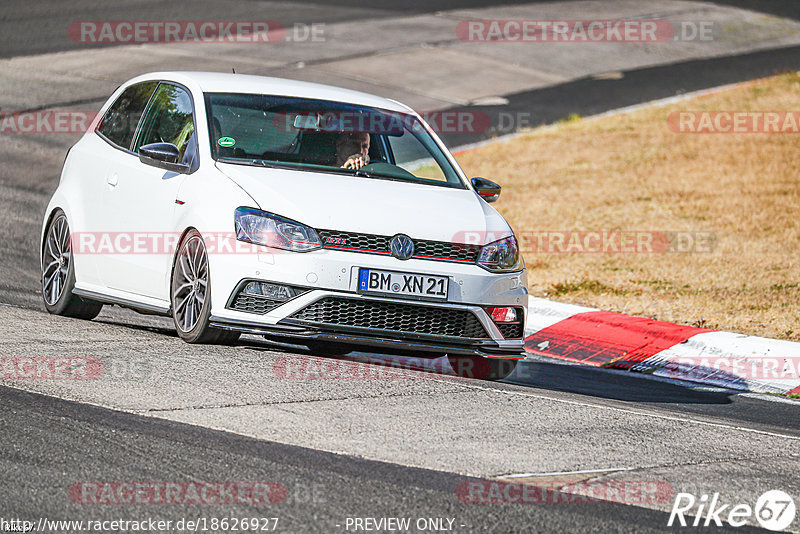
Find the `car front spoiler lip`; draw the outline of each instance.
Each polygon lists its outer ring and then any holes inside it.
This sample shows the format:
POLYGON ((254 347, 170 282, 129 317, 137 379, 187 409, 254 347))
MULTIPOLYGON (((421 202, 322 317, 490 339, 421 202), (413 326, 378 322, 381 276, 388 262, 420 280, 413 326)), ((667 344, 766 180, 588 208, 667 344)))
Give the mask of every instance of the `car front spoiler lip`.
POLYGON ((431 341, 405 338, 363 334, 305 326, 297 326, 286 324, 276 324, 272 325, 212 316, 210 320, 210 326, 250 334, 272 336, 299 341, 299 342, 313 340, 346 343, 360 346, 409 351, 415 351, 461 355, 474 355, 496 359, 510 359, 521 360, 526 357, 520 340, 519 349, 502 347, 493 340, 472 340, 464 344, 431 341))

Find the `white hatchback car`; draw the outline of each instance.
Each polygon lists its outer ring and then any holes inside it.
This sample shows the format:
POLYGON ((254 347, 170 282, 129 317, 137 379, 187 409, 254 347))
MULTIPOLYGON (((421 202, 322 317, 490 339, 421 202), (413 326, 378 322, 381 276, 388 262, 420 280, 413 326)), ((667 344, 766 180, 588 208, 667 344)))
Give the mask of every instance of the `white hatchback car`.
POLYGON ((358 347, 435 356, 447 354, 457 374, 472 375, 481 367, 485 378, 504 378, 522 356, 527 296, 525 267, 512 228, 489 204, 499 197, 500 186, 481 178, 468 179, 435 133, 413 110, 394 101, 345 89, 288 80, 234 74, 172 72, 143 75, 123 84, 104 105, 95 124, 68 153, 59 183, 44 216, 41 245, 42 293, 50 313, 90 319, 98 314, 103 304, 118 304, 145 313, 172 316, 178 335, 189 343, 232 343, 242 332, 302 345, 324 353, 345 353, 358 347))

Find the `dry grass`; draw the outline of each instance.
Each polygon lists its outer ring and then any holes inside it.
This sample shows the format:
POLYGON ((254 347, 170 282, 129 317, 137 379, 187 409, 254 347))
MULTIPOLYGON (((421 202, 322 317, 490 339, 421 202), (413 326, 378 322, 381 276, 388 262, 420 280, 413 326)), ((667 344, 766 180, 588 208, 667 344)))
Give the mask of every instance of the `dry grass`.
POLYGON ((496 179, 505 189, 496 206, 519 233, 547 230, 618 230, 709 231, 717 237, 713 253, 598 254, 576 253, 526 253, 531 295, 674 322, 800 341, 800 134, 675 134, 667 128, 668 113, 678 110, 800 110, 800 75, 787 74, 664 107, 651 107, 633 113, 585 121, 571 120, 555 127, 535 130, 528 135, 459 154, 458 159, 468 175, 496 179))

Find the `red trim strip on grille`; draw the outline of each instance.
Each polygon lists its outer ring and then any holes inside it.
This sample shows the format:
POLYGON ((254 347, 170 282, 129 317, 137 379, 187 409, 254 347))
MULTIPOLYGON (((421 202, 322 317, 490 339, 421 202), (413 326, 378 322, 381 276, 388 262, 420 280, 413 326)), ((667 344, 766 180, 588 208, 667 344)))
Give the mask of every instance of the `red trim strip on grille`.
POLYGON ((454 258, 442 257, 425 256, 419 255, 414 255, 411 257, 416 258, 429 259, 436 260, 456 262, 465 263, 476 263, 472 260, 467 260, 454 258))
POLYGON ((365 249, 328 245, 323 245, 323 248, 327 248, 334 249, 351 251, 371 253, 375 254, 388 255, 391 253, 387 251, 381 251, 365 249))
MULTIPOLYGON (((350 251, 361 252, 384 255, 390 255, 390 252, 356 248, 324 244, 322 248, 350 251)), ((475 263, 475 260, 469 260, 445 257, 440 257, 417 255, 413 255, 412 258, 436 260, 441 261, 455 262, 469 264, 475 263)))

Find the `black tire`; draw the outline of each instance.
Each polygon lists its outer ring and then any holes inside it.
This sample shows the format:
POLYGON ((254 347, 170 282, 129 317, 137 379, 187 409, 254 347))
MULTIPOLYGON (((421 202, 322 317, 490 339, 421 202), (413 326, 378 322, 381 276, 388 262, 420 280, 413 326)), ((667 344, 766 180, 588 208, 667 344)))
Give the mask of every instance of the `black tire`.
POLYGON ((45 307, 49 313, 57 315, 88 320, 95 318, 102 310, 103 304, 92 300, 82 298, 72 293, 75 286, 75 269, 71 247, 70 230, 66 215, 59 209, 54 212, 50 222, 47 227, 42 245, 41 283, 42 295, 45 307))
POLYGON ((176 331, 181 338, 188 343, 197 344, 218 344, 229 345, 235 343, 240 336, 239 332, 210 327, 211 302, 210 293, 211 284, 207 253, 201 234, 193 228, 185 235, 180 244, 173 265, 170 288, 171 313, 176 331))
POLYGON ((454 356, 448 355, 448 359, 451 366, 456 375, 463 378, 474 378, 492 381, 502 380, 510 375, 515 369, 517 364, 517 360, 501 358, 497 359, 493 359, 476 356, 454 356))
POLYGON ((348 354, 357 349, 353 346, 342 343, 317 341, 318 340, 310 340, 303 343, 313 354, 325 356, 340 356, 348 354))

